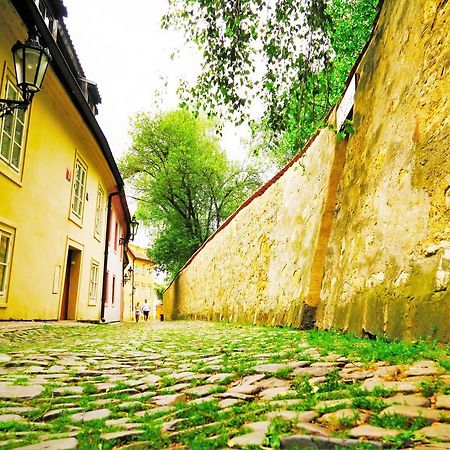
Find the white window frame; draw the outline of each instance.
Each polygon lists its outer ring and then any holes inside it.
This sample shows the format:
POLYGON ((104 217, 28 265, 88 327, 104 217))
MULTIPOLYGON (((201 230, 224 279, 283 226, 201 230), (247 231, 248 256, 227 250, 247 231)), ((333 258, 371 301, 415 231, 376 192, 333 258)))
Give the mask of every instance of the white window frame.
MULTIPOLYGON (((12 115, 7 115, 1 119, 0 140, 0 160, 16 175, 20 174, 22 166, 24 151, 27 120, 27 115, 25 111, 21 109, 15 109, 12 115), (6 139, 9 139, 9 143, 7 147, 7 155, 3 155, 3 147, 6 139), (14 149, 18 147, 18 152, 17 163, 13 163, 14 149), (17 137, 16 135, 19 124, 23 128, 17 137), (11 126, 9 131, 5 130, 5 125, 11 122, 11 126)), ((19 100, 22 98, 19 90, 7 76, 4 88, 4 98, 15 100, 19 100)))
POLYGON ((72 185, 72 189, 71 202, 70 209, 71 215, 77 222, 81 223, 83 219, 86 192, 87 182, 87 176, 88 170, 87 166, 81 158, 77 155, 75 159, 73 180, 72 185), (80 183, 77 176, 79 173, 84 174, 84 182, 80 183), (78 172, 78 166, 81 169, 78 172))
POLYGON ((8 240, 5 255, 5 261, 0 261, 0 265, 4 269, 4 273, 3 278, 0 285, 0 303, 6 303, 7 296, 9 284, 9 278, 11 270, 12 254, 13 245, 14 241, 14 231, 10 229, 5 229, 0 223, 0 242, 5 236, 8 240))
POLYGON ((96 260, 91 260, 90 272, 89 281, 89 305, 96 305, 98 298, 98 291, 99 269, 99 264, 96 260))
POLYGON ((101 236, 103 220, 104 202, 105 196, 104 191, 100 185, 98 187, 97 195, 96 212, 95 216, 94 235, 99 241, 101 240, 101 236))
POLYGON ((114 307, 115 305, 115 298, 117 293, 116 290, 117 289, 116 276, 114 275, 112 276, 111 293, 111 306, 114 307))

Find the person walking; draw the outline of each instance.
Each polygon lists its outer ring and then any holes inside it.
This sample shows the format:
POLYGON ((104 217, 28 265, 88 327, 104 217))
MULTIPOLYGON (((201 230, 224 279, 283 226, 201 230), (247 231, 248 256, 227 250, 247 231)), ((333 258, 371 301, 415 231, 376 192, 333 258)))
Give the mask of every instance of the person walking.
POLYGON ((147 299, 145 299, 145 302, 143 306, 142 305, 142 310, 144 318, 145 321, 149 321, 148 320, 150 310, 150 306, 147 302, 147 299))
POLYGON ((135 311, 135 321, 138 322, 139 322, 139 318, 141 313, 141 310, 139 302, 136 304, 135 311))

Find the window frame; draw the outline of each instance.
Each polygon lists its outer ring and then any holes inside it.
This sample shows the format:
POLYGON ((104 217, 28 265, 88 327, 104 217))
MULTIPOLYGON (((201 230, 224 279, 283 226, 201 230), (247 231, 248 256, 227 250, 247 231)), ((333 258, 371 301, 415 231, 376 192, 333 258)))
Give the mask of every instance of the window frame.
MULTIPOLYGON (((0 172, 19 185, 21 185, 26 151, 26 143, 28 135, 28 126, 30 106, 27 110, 23 112, 23 119, 18 118, 20 110, 16 109, 12 115, 3 117, 0 121, 0 172), (5 133, 9 136, 10 133, 9 155, 7 159, 2 153, 1 150, 3 143, 5 133), (19 145, 18 165, 14 165, 12 162, 15 144, 19 145), (20 143, 15 140, 17 125, 18 121, 22 122, 22 129, 20 139, 20 143), (10 132, 5 131, 5 123, 12 116, 12 122, 10 132)), ((21 99, 20 91, 15 84, 13 74, 5 65, 4 74, 1 87, 1 94, 2 98, 7 98, 9 86, 16 92, 14 98, 21 99)))
POLYGON ((114 252, 116 252, 117 254, 119 239, 119 224, 117 220, 115 220, 114 233, 113 242, 113 246, 114 252))
POLYGON ((84 212, 86 200, 88 169, 87 165, 78 152, 77 152, 75 156, 71 189, 70 203, 69 210, 70 211, 69 218, 78 225, 82 227, 84 216, 84 212), (81 211, 79 215, 75 210, 74 212, 74 206, 75 188, 77 180, 77 167, 78 163, 83 170, 84 168, 84 184, 82 187, 82 192, 79 198, 81 201, 81 211))
POLYGON ((100 266, 99 262, 93 259, 91 261, 89 279, 89 283, 88 306, 97 306, 98 296, 99 282, 98 284, 100 266), (93 269, 96 269, 95 274, 95 280, 93 277, 93 269), (96 291, 93 293, 93 289, 96 291))
POLYGON ((95 216, 94 221, 94 237, 99 241, 101 241, 103 221, 104 212, 105 196, 105 191, 99 183, 97 191, 97 196, 95 216), (101 197, 101 205, 99 202, 101 197))
POLYGON ((7 225, 0 222, 0 241, 5 234, 7 236, 8 240, 7 248, 5 254, 5 262, 0 262, 0 263, 5 269, 3 278, 2 282, 3 286, 0 285, 0 306, 7 306, 8 292, 10 283, 10 279, 13 255, 13 251, 15 239, 15 230, 7 225))
POLYGON ((111 294, 111 307, 114 307, 115 305, 116 286, 116 277, 113 273, 112 277, 111 294))

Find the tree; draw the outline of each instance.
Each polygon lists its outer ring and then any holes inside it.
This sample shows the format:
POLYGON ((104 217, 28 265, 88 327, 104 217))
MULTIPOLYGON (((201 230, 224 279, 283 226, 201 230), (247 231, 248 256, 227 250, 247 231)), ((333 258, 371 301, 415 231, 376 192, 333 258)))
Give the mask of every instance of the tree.
POLYGON ((169 0, 169 12, 163 19, 163 26, 184 30, 187 41, 196 43, 203 55, 202 71, 195 85, 190 88, 182 84, 180 91, 184 96, 184 103, 197 110, 205 110, 210 114, 219 114, 237 122, 249 119, 255 132, 264 133, 264 148, 278 163, 283 163, 300 149, 319 125, 342 91, 348 73, 368 38, 377 10, 378 0, 169 0), (251 110, 256 102, 263 105, 263 119, 252 117, 251 110))
POLYGON ((281 110, 276 116, 266 116, 262 125, 255 126, 255 130, 266 135, 265 147, 260 150, 269 154, 273 160, 283 165, 293 157, 307 142, 317 129, 324 126, 324 119, 330 109, 339 99, 344 89, 348 75, 356 61, 369 37, 377 11, 378 0, 331 0, 328 5, 326 11, 330 18, 332 26, 329 33, 331 50, 333 57, 326 61, 321 70, 306 72, 293 83, 289 92, 283 99, 281 110))
POLYGON ((219 147, 210 122, 195 117, 187 111, 179 110, 151 117, 144 113, 139 114, 133 119, 131 136, 132 146, 120 162, 120 168, 125 178, 130 178, 140 200, 138 204, 138 216, 155 229, 154 241, 149 256, 157 262, 161 268, 173 276, 187 260, 220 225, 260 184, 260 180, 257 169, 248 165, 243 167, 229 161, 219 147))

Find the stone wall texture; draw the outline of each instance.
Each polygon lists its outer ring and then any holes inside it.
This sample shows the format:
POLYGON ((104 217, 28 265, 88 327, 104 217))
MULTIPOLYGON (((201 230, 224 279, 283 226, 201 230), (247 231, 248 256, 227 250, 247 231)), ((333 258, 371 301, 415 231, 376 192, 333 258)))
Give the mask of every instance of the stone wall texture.
POLYGON ((356 133, 346 141, 336 142, 334 132, 323 129, 290 164, 249 199, 205 244, 182 269, 164 295, 166 318, 192 318, 301 326, 315 324, 321 328, 337 328, 362 334, 411 339, 430 337, 447 343, 450 333, 450 37, 449 31, 450 2, 446 0, 385 0, 370 42, 355 70, 358 81, 353 114, 356 133))

